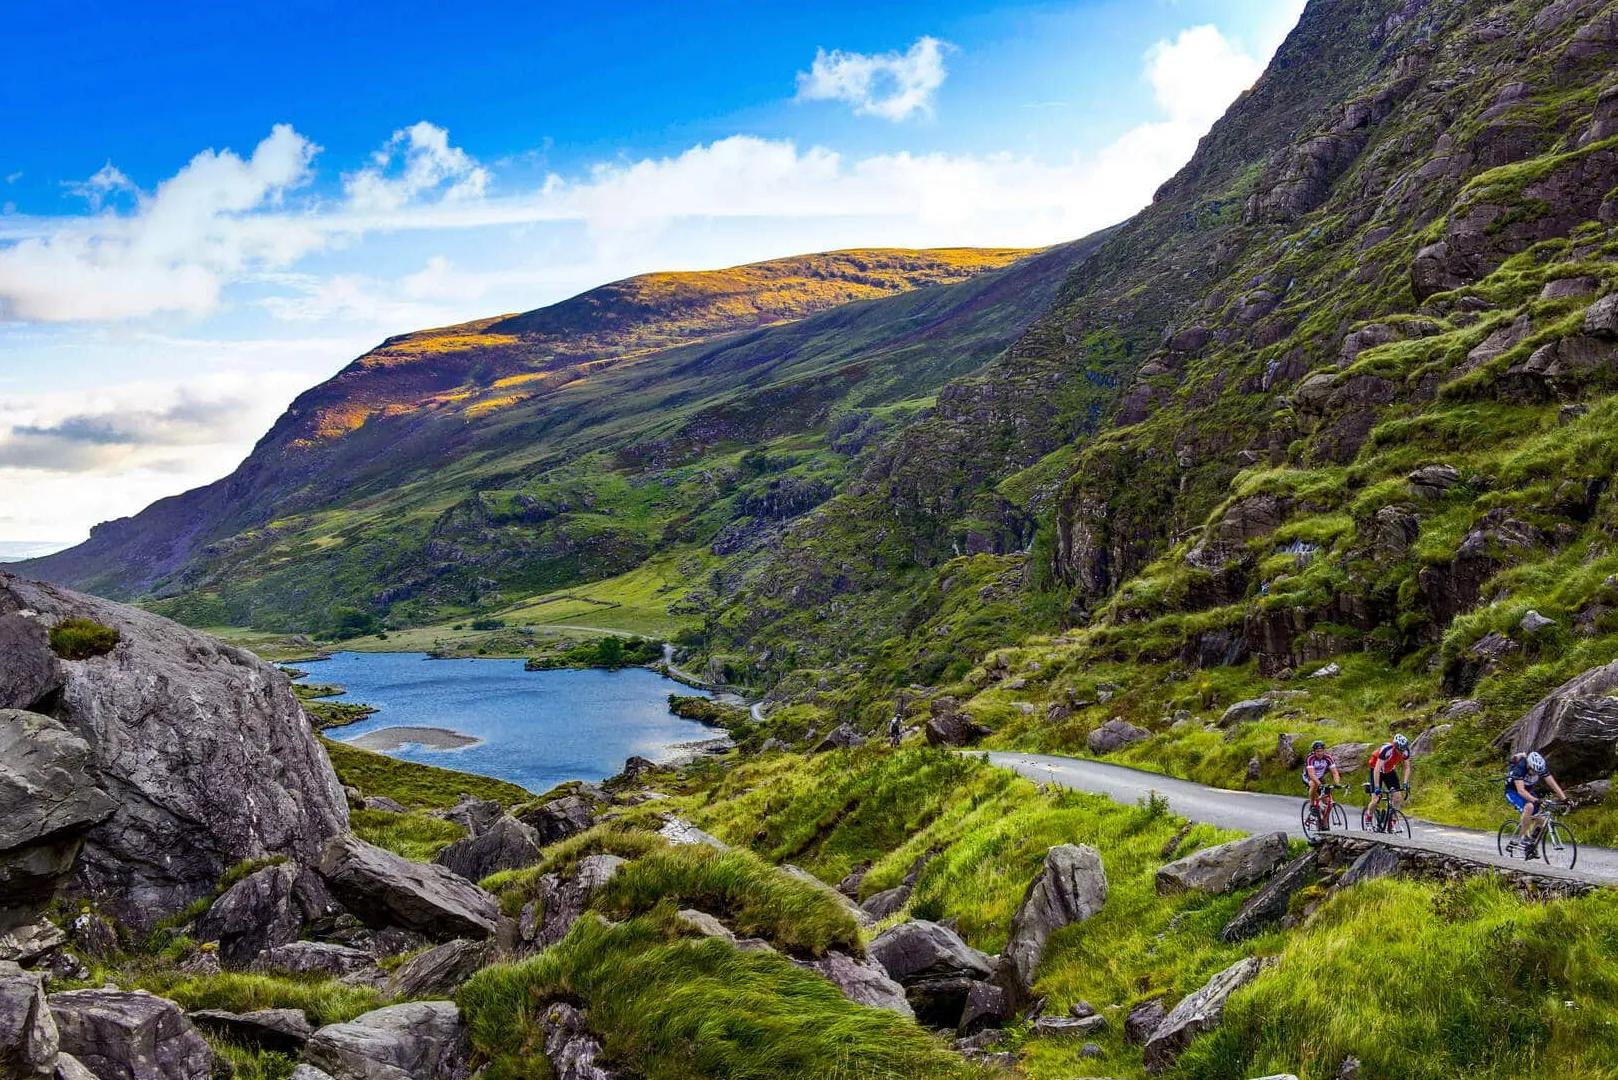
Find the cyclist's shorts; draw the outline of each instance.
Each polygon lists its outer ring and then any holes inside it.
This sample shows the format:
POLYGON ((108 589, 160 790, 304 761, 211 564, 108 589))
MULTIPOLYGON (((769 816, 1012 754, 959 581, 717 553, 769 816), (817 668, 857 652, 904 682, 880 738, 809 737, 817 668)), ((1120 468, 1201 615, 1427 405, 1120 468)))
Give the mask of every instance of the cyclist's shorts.
MULTIPOLYGON (((1526 799, 1515 789, 1506 791, 1505 796, 1508 802, 1520 812, 1531 801, 1526 799)), ((1533 801, 1537 804, 1538 800, 1533 801)))

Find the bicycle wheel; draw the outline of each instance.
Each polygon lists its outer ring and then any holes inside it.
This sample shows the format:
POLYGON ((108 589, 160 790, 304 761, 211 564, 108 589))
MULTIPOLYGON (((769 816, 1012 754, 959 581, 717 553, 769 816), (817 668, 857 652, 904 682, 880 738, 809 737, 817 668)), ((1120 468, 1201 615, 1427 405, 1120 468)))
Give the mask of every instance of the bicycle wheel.
POLYGON ((1576 839, 1571 829, 1560 822, 1552 822, 1548 826, 1540 845, 1541 855, 1547 863, 1563 869, 1572 869, 1576 864, 1578 852, 1576 839))
POLYGON ((1348 827, 1348 819, 1345 810, 1341 804, 1334 804, 1332 810, 1331 819, 1333 828, 1340 831, 1347 831, 1348 827))
POLYGON ((1407 838, 1412 837, 1412 829, 1410 819, 1401 809, 1389 807, 1386 828, 1387 833, 1391 835, 1402 835, 1407 838))
POLYGON ((1317 809, 1307 800, 1302 806, 1301 817, 1301 825, 1303 833, 1307 841, 1312 844, 1318 840, 1319 834, 1319 819, 1317 809))
POLYGON ((1521 850, 1521 843, 1519 837, 1519 820, 1513 819, 1505 822, 1500 826, 1497 835, 1497 848, 1500 856, 1510 858, 1516 858, 1521 850))

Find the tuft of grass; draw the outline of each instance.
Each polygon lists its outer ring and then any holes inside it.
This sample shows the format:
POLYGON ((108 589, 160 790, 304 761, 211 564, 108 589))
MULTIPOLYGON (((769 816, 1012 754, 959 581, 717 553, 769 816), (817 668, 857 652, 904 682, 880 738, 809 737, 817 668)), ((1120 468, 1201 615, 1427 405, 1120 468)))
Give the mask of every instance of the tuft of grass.
POLYGON ((722 941, 683 939, 673 920, 644 917, 610 926, 591 918, 581 919, 562 943, 530 960, 485 969, 464 986, 457 997, 469 1023, 474 1050, 489 1062, 487 1080, 513 1080, 544 1074, 543 1058, 534 1040, 547 1005, 562 999, 586 1005, 589 1024, 613 1062, 631 1062, 647 1080, 771 1080, 788 1075, 832 1080, 952 1080, 995 1075, 990 1069, 966 1063, 941 1041, 893 1013, 854 1005, 827 981, 778 955, 745 953, 722 941))
POLYGON ((106 626, 87 618, 68 618, 50 629, 48 638, 51 649, 62 659, 74 661, 87 659, 109 653, 116 647, 120 640, 120 632, 115 628, 106 626))
POLYGON ((350 813, 350 824, 353 832, 363 840, 411 860, 424 862, 429 861, 441 850, 467 834, 458 824, 420 813, 402 814, 377 810, 355 810, 350 813))
POLYGON ((709 847, 688 845, 647 853, 619 871, 596 899, 593 907, 616 920, 644 914, 663 904, 701 909, 724 920, 742 937, 762 937, 786 952, 819 956, 835 948, 858 955, 861 951, 859 929, 845 907, 824 891, 787 875, 745 850, 718 851, 709 847))
POLYGON ((315 1026, 344 1022, 384 1004, 383 996, 373 988, 348 985, 326 977, 232 972, 208 975, 188 975, 171 971, 146 971, 135 976, 132 985, 175 1001, 187 1010, 212 1008, 240 1012, 272 1008, 301 1009, 315 1026))

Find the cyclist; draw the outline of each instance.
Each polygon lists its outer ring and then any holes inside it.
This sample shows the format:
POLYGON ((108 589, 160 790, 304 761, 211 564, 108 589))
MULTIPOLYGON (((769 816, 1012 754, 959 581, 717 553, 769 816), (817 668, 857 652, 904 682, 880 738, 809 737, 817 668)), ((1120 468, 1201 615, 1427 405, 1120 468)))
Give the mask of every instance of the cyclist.
POLYGON ((892 746, 898 748, 901 744, 903 736, 903 711, 895 713, 888 727, 888 737, 892 746))
POLYGON ((1396 809, 1401 807, 1403 795, 1409 790, 1409 777, 1411 768, 1408 739, 1402 732, 1374 751, 1368 762, 1370 782, 1366 790, 1374 797, 1367 811, 1374 811, 1378 800, 1384 795, 1388 797, 1390 805, 1396 809))
POLYGON ((1510 760, 1505 787, 1505 797, 1521 814, 1519 834, 1524 838, 1525 859, 1532 860, 1538 857, 1538 840, 1545 821, 1539 814, 1543 799, 1536 791, 1542 782, 1549 784, 1559 798, 1565 801, 1567 796, 1554 777, 1549 773, 1545 759, 1538 751, 1514 754, 1510 760), (1530 823, 1534 822, 1534 832, 1530 834, 1530 823))
POLYGON ((1317 739, 1312 743, 1311 750, 1304 763, 1303 780, 1308 785, 1311 805, 1314 809, 1322 831, 1330 831, 1330 816, 1318 814, 1321 789, 1325 776, 1329 771, 1333 784, 1341 784, 1341 778, 1338 766, 1334 758, 1326 752, 1325 740, 1317 739))

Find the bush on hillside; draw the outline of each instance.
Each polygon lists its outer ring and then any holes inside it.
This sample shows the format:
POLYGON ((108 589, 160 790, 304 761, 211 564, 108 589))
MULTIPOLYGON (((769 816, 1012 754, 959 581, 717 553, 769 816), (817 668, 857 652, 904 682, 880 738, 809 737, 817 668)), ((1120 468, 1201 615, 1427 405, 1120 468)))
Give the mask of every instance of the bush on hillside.
POLYGON ((117 629, 103 625, 87 618, 76 617, 64 620, 49 631, 49 644, 56 655, 67 660, 82 660, 106 654, 112 651, 120 641, 120 634, 117 629))

